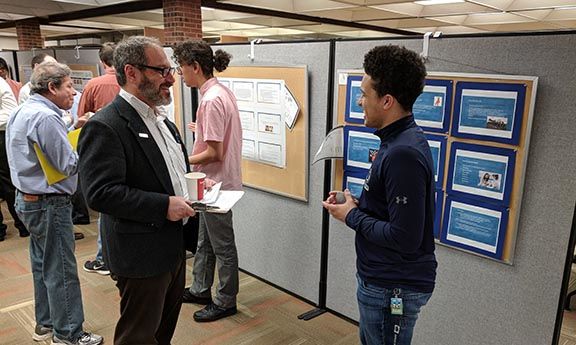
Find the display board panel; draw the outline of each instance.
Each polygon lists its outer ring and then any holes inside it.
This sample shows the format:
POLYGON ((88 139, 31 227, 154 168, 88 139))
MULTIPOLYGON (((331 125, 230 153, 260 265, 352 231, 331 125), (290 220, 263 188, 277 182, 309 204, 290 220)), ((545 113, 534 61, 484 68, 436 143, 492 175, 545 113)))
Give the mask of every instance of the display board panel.
MULTIPOLYGON (((285 158, 285 168, 248 159, 242 159, 242 177, 244 185, 304 201, 308 201, 308 162, 309 158, 308 137, 308 109, 307 70, 305 66, 286 67, 280 66, 269 67, 265 66, 230 66, 223 72, 216 75, 220 78, 238 78, 250 80, 282 80, 300 109, 292 129, 284 128, 286 137, 285 158)), ((248 88, 242 88, 241 82, 236 86, 240 92, 241 101, 250 102, 256 98, 259 92, 251 93, 247 92, 248 88)), ((267 85, 260 83, 262 87, 261 98, 272 94, 269 89, 263 90, 267 85)))
MULTIPOLYGON (((435 234, 438 243, 497 260, 512 265, 518 226, 522 190, 538 77, 431 72, 427 77, 425 89, 415 104, 415 120, 425 132, 434 158, 437 195, 435 234), (478 214, 466 213, 469 217, 451 218, 445 213, 450 212, 456 215, 463 215, 465 207, 455 208, 452 199, 468 198, 473 205, 481 204, 501 210, 501 215, 498 219, 498 242, 487 251, 466 242, 458 242, 453 235, 468 223, 462 219, 480 219, 478 214)), ((349 133, 373 133, 374 129, 368 129, 359 124, 360 115, 350 118, 350 104, 363 71, 359 70, 339 71, 337 96, 337 125, 345 124, 345 158, 335 162, 333 186, 336 190, 349 184, 349 170, 356 168, 369 169, 371 162, 362 155, 356 155, 360 160, 349 160, 349 133)))

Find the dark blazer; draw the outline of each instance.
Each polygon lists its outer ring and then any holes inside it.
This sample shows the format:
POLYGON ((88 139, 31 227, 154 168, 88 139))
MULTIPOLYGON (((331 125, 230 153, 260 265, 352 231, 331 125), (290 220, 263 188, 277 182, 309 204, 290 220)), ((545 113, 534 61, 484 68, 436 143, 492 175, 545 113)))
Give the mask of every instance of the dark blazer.
MULTIPOLYGON (((80 135, 78 147, 81 185, 88 204, 93 209, 102 213, 101 233, 104 259, 112 273, 122 277, 135 278, 151 277, 172 270, 179 260, 184 259, 184 246, 182 221, 172 222, 166 218, 170 196, 174 195, 172 183, 163 157, 154 139, 140 116, 132 106, 118 95, 112 103, 102 109, 84 125, 80 135)), ((182 147, 185 159, 187 163, 187 152, 174 124, 166 119, 166 124, 182 147)))

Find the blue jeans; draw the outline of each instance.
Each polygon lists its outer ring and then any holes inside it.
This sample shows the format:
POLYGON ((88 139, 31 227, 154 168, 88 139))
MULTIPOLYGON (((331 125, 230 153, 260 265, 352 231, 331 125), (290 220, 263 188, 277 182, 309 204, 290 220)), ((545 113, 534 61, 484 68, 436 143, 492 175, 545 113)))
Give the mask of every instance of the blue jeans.
POLYGON ((393 289, 389 289, 380 287, 367 283, 357 276, 358 283, 357 292, 358 305, 360 314, 359 329, 361 343, 365 345, 375 345, 379 344, 392 345, 407 345, 411 344, 413 330, 421 308, 427 303, 432 294, 408 290, 403 288, 393 289), (403 310, 403 316, 391 315, 390 302, 391 297, 396 297, 394 292, 397 292, 397 297, 402 298, 403 310))
POLYGON ((36 200, 31 201, 18 191, 17 193, 15 207, 20 218, 30 232, 30 258, 34 284, 35 312, 36 324, 52 327, 57 338, 73 341, 79 337, 84 319, 80 285, 78 277, 76 260, 74 254, 75 245, 74 240, 72 218, 72 204, 69 196, 38 196, 36 200))

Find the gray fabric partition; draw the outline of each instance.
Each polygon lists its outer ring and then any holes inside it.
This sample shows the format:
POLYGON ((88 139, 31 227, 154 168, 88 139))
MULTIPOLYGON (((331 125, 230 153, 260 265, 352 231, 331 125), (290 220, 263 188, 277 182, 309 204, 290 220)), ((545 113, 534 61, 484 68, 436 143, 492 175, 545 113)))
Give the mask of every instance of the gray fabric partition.
POLYGON ((56 56, 54 57, 60 62, 66 64, 74 64, 93 65, 97 65, 101 76, 103 73, 103 69, 100 63, 99 52, 99 48, 85 48, 78 51, 75 49, 56 49, 55 52, 56 56), (77 58, 76 56, 80 56, 77 58))
MULTIPOLYGON (((34 56, 41 53, 45 53, 50 55, 54 57, 55 54, 53 49, 36 49, 29 51, 16 51, 16 57, 18 65, 21 70, 23 67, 31 69, 31 61, 34 56)), ((29 76, 20 75, 20 81, 23 85, 28 82, 29 76)))
MULTIPOLYGON (((320 268, 321 226, 324 163, 309 166, 309 199, 308 203, 245 187, 245 197, 234 207, 234 224, 240 267, 249 272, 308 300, 318 303, 320 268)), ((315 42, 311 43, 294 43, 260 44, 255 46, 255 60, 253 65, 248 57, 250 45, 232 45, 214 46, 213 50, 222 49, 234 55, 230 65, 265 66, 276 65, 299 66, 306 65, 308 69, 309 111, 309 144, 308 153, 311 158, 320 145, 325 133, 327 107, 329 47, 329 42, 315 42)))
MULTIPOLYGON (((414 344, 432 345, 529 344, 551 344, 575 204, 576 185, 573 181, 573 174, 576 169, 575 151, 576 109, 576 34, 560 35, 457 38, 434 39, 430 43, 430 59, 427 65, 428 71, 525 75, 539 78, 531 141, 513 267, 438 245, 437 254, 439 265, 436 290, 430 302, 423 310, 415 333, 414 344)), ((357 320, 358 315, 355 297, 355 256, 352 231, 341 224, 331 220, 329 250, 327 308, 357 320)), ((336 52, 336 69, 361 68, 364 53, 374 46, 388 43, 405 45, 409 50, 422 51, 422 40, 393 40, 387 41, 338 42, 336 52)))

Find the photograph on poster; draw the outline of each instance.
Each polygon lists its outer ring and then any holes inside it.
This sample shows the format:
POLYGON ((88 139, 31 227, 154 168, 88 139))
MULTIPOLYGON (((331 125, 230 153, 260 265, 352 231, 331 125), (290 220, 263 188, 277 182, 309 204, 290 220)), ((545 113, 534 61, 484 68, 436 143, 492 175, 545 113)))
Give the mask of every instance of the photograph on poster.
POLYGON ((343 184, 344 184, 343 189, 349 189, 351 194, 354 198, 359 199, 361 195, 363 189, 364 183, 369 171, 365 170, 358 170, 356 171, 344 171, 344 175, 343 184))
POLYGON ((455 111, 452 132, 453 136, 483 140, 488 140, 518 145, 523 116, 526 86, 521 84, 474 83, 468 82, 461 82, 456 84, 455 111))
POLYGON ((451 109, 453 83, 452 80, 447 80, 427 79, 423 92, 417 99, 413 106, 413 114, 416 122, 424 131, 448 132, 451 109))
POLYGON ((435 206, 434 229, 434 238, 438 239, 440 238, 440 234, 441 226, 443 205, 444 197, 444 192, 441 190, 436 189, 435 194, 435 206))
POLYGON ((254 102, 254 82, 244 81, 234 80, 232 84, 234 89, 232 90, 236 97, 237 101, 244 102, 254 102))
POLYGON ((445 136, 428 134, 425 134, 431 151, 434 165, 436 188, 441 189, 443 184, 445 164, 446 150, 446 144, 447 140, 445 136))
POLYGON ((259 103, 280 104, 281 102, 281 97, 283 96, 282 92, 282 86, 280 82, 257 82, 257 99, 259 103))
POLYGON ((242 142, 242 157, 245 158, 250 159, 252 160, 256 158, 256 154, 255 141, 253 140, 247 139, 243 139, 242 142))
POLYGON ((243 130, 252 131, 256 130, 255 129, 255 115, 253 111, 251 111, 239 110, 240 119, 241 121, 241 125, 243 130))
POLYGON ((461 196, 479 198, 486 202, 494 202, 505 205, 509 205, 511 188, 513 183, 513 179, 515 162, 515 152, 510 149, 492 147, 454 142, 451 148, 449 171, 447 187, 448 194, 461 195, 461 196))
POLYGON ((376 156, 380 146, 380 138, 373 134, 374 130, 369 128, 356 126, 344 126, 344 150, 345 154, 344 169, 349 170, 356 168, 366 169, 370 169, 372 162, 376 156))
POLYGON ((260 161, 267 162, 277 166, 283 166, 282 146, 280 145, 260 141, 258 144, 258 157, 260 161))
POLYGON ((447 197, 440 242, 443 243, 497 259, 501 259, 502 255, 504 240, 506 235, 508 220, 508 210, 503 207, 484 203, 468 199, 460 199, 447 197))
POLYGON ((347 79, 346 94, 345 121, 349 123, 364 123, 364 115, 362 107, 358 104, 362 95, 361 87, 362 76, 349 75, 347 79))
POLYGON ((259 112, 258 115, 258 131, 264 133, 276 135, 281 135, 281 126, 283 125, 282 120, 282 116, 279 114, 273 114, 263 113, 259 112))

